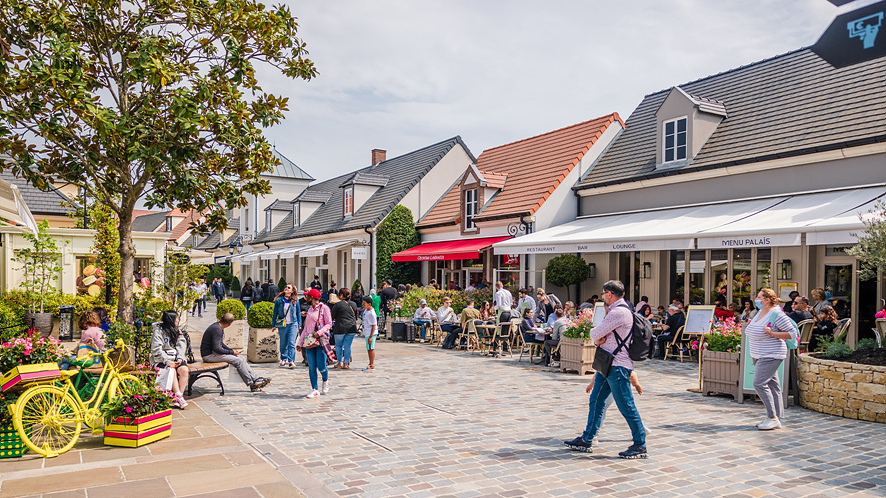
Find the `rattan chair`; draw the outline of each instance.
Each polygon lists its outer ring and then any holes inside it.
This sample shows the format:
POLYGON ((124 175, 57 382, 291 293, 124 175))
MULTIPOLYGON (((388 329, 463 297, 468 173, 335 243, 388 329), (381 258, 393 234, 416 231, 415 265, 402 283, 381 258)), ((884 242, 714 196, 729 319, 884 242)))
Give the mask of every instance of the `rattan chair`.
POLYGON ((814 320, 804 320, 798 323, 797 325, 800 332, 798 344, 799 344, 799 349, 803 351, 808 351, 808 347, 811 337, 812 332, 815 324, 814 320))
POLYGON ((838 327, 835 328, 834 339, 835 342, 843 342, 845 343, 849 328, 851 324, 851 319, 849 318, 838 321, 838 327))

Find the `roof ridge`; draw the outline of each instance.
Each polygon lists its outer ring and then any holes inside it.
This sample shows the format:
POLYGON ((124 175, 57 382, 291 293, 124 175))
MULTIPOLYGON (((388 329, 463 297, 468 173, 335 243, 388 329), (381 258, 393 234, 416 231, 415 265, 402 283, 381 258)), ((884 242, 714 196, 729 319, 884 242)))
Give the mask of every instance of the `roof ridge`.
MULTIPOLYGON (((677 87, 681 88, 687 85, 690 85, 721 76, 771 61, 797 53, 811 49, 811 45, 796 49, 780 54, 723 71, 669 87, 667 88, 644 95, 644 100, 648 97, 663 93, 669 92, 672 88, 677 87)), ((684 89, 688 94, 688 91, 684 89)), ((709 97, 705 97, 711 100, 709 97)))
MULTIPOLYGON (((481 155, 486 152, 506 147, 538 138, 547 135, 559 132, 595 121, 602 120, 607 118, 612 119, 621 119, 616 111, 608 114, 563 127, 557 129, 542 133, 522 139, 507 143, 486 149, 481 153, 481 155)), ((611 120, 605 125, 611 124, 611 120)))

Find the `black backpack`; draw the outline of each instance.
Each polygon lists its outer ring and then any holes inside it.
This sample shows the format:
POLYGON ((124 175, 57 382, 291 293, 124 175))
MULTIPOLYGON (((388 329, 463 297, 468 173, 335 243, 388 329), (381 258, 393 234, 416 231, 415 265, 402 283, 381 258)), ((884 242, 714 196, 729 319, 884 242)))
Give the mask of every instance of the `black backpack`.
MULTIPOLYGON (((619 347, 613 352, 613 356, 623 347, 627 347, 629 355, 632 361, 643 361, 652 355, 654 344, 653 328, 651 322, 639 313, 632 311, 633 319, 633 325, 631 331, 631 339, 629 343, 622 341, 620 336, 614 332, 619 347)), ((623 307, 630 309, 626 303, 623 307)))

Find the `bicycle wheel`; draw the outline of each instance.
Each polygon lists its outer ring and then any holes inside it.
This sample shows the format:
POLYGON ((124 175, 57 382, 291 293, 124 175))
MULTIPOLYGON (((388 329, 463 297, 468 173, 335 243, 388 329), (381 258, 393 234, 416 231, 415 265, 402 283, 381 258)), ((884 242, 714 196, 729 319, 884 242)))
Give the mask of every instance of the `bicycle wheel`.
POLYGON ((79 405, 70 393, 64 389, 54 386, 37 386, 26 391, 16 403, 13 418, 13 425, 28 448, 44 457, 54 457, 69 450, 76 442, 81 431, 82 416, 79 405))
POLYGON ((113 399, 115 397, 119 394, 132 394, 132 386, 137 386, 141 384, 141 381, 135 376, 128 374, 119 374, 111 379, 107 396, 107 400, 113 399))

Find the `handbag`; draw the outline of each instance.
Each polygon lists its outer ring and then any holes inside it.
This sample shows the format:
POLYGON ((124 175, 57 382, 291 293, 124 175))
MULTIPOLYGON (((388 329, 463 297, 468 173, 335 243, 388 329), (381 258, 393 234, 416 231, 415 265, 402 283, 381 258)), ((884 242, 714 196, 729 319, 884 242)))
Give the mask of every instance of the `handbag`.
POLYGON ((289 303, 289 307, 285 306, 284 307, 283 318, 278 318, 276 321, 274 326, 277 328, 282 328, 286 327, 286 317, 289 313, 291 308, 291 303, 289 303))
MULTIPOLYGON (((305 337, 303 343, 304 348, 308 349, 316 347, 320 345, 320 341, 319 337, 320 336, 316 337, 312 334, 305 337)), ((317 326, 319 329, 323 315, 318 306, 318 313, 317 326)))
POLYGON ((612 353, 598 346, 596 349, 595 356, 593 361, 592 368, 603 375, 604 377, 608 377, 610 372, 615 355, 623 348, 626 346, 627 338, 623 340, 621 338, 614 330, 613 332, 618 346, 612 353))

